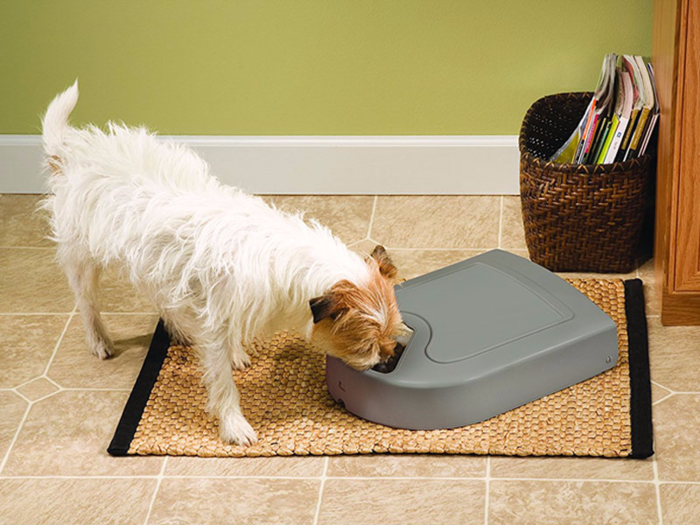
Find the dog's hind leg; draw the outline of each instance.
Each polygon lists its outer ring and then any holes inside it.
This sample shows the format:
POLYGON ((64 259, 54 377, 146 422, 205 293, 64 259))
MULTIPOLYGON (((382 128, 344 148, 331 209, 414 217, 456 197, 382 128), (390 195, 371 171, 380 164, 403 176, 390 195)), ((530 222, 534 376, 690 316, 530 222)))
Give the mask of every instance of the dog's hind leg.
POLYGON ((244 417, 240 408, 240 397, 232 375, 230 363, 230 349, 226 348, 225 336, 221 337, 206 337, 210 342, 198 344, 205 371, 204 378, 208 393, 209 401, 208 405, 210 413, 219 418, 219 429, 221 438, 226 442, 245 446, 257 442, 256 433, 244 417))
POLYGON ((100 314, 97 294, 101 267, 88 255, 79 250, 73 250, 65 246, 59 246, 59 260, 66 273, 69 284, 75 295, 77 306, 80 312, 86 334, 86 341, 90 352, 102 359, 106 359, 112 355, 114 347, 112 340, 100 314))

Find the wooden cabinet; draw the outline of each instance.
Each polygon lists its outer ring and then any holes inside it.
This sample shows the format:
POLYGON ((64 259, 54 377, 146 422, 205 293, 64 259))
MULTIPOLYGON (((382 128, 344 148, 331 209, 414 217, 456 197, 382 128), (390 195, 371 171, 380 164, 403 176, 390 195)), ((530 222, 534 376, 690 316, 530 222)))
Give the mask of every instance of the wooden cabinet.
POLYGON ((654 66, 661 109, 659 126, 655 248, 655 270, 662 323, 667 325, 700 324, 700 78, 700 0, 655 0, 652 60, 654 66))

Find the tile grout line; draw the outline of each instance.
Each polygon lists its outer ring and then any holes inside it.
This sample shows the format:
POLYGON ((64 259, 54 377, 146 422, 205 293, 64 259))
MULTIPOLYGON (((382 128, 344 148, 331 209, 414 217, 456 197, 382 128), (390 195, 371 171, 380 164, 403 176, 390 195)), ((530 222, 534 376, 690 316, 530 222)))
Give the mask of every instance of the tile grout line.
POLYGON ((658 473, 658 467, 656 455, 653 458, 652 466, 654 475, 654 481, 655 489, 657 504, 657 511, 658 521, 659 525, 663 525, 663 519, 661 502, 660 493, 660 487, 658 473))
POLYGON ((653 401, 653 406, 673 396, 680 395, 700 395, 700 391, 677 391, 665 386, 658 383, 652 380, 651 382, 652 384, 669 392, 669 394, 654 402, 653 401))
POLYGON ((45 247, 37 246, 17 246, 1 245, 0 249, 17 249, 40 250, 55 250, 55 245, 53 246, 43 246, 45 247))
MULTIPOLYGON (((611 483, 636 483, 653 484, 655 480, 629 479, 592 478, 538 478, 516 477, 491 477, 490 480, 505 481, 531 481, 554 482, 560 482, 564 481, 569 482, 588 482, 611 483)), ((700 484, 700 481, 696 483, 700 484)))
POLYGON ((502 248, 502 242, 503 222, 504 200, 504 196, 501 196, 500 199, 499 223, 498 228, 498 248, 502 248))
POLYGON ((657 400, 653 402, 652 401, 652 406, 655 406, 659 404, 665 400, 671 397, 672 397, 678 393, 673 390, 662 385, 655 381, 651 380, 650 379, 650 383, 669 392, 668 394, 657 400))
POLYGON ((101 315, 118 316, 138 315, 141 316, 157 316, 159 312, 119 312, 101 311, 100 313, 101 315))
POLYGON ((676 393, 674 390, 668 387, 666 387, 663 385, 662 385, 656 381, 652 380, 650 380, 651 383, 656 386, 664 389, 672 393, 676 393))
POLYGON ((494 249, 493 245, 492 247, 488 248, 478 247, 466 247, 444 248, 425 247, 413 248, 386 247, 387 250, 394 251, 434 251, 438 252, 442 251, 465 252, 482 252, 489 251, 494 249))
POLYGON ((322 475, 320 479, 320 484, 319 488, 317 504, 314 516, 313 525, 317 525, 319 520, 320 512, 321 507, 322 495, 327 477, 327 472, 329 460, 329 456, 325 456, 324 461, 324 465, 322 475))
POLYGON ((72 312, 68 311, 69 312, 0 312, 0 317, 5 316, 70 316, 72 312))
POLYGON ((16 387, 12 389, 9 389, 7 390, 14 393, 24 400, 29 404, 33 403, 32 402, 32 401, 18 390, 16 390, 20 387, 16 387))
MULTIPOLYGON (((47 376, 43 379, 45 379, 54 386, 58 389, 47 396, 41 398, 41 399, 45 399, 48 397, 63 391, 65 389, 55 381, 48 376, 47 376)), ((40 376, 39 378, 36 379, 40 379, 40 376)))
POLYGON ((674 396, 675 394, 676 393, 672 392, 667 395, 657 400, 652 403, 652 406, 655 406, 659 404, 665 400, 669 398, 674 396))
POLYGON ((26 408, 23 416, 19 424, 11 442, 0 465, 0 475, 3 472, 12 450, 17 440, 23 426, 28 416, 31 407, 33 403, 29 402, 26 408))
POLYGON ((35 381, 42 378, 41 374, 40 376, 34 377, 26 381, 11 388, 0 389, 1 390, 16 391, 14 392, 20 393, 16 390, 35 381))
MULTIPOLYGON (((51 378, 47 376, 45 376, 45 378, 48 382, 52 383, 56 388, 57 386, 58 392, 59 392, 64 389, 61 385, 51 378)), ((38 379, 42 377, 41 375, 40 377, 36 379, 38 379)))
POLYGON ((47 377, 46 378, 43 374, 32 378, 14 387, 10 388, 0 388, 0 391, 4 390, 13 391, 17 392, 19 395, 18 389, 42 378, 46 380, 58 388, 61 389, 60 385, 59 385, 53 380, 47 377))
MULTIPOLYGON (((29 475, 21 475, 17 476, 7 475, 0 475, 0 479, 157 479, 161 474, 154 474, 150 475, 51 475, 37 475, 33 476, 29 475)), ((319 476, 293 476, 237 475, 179 475, 175 474, 167 475, 163 474, 163 479, 256 479, 289 480, 320 480, 319 476)), ((172 456, 175 457, 188 457, 186 456, 172 456)))
POLYGON ((675 481, 659 480, 659 487, 663 482, 663 484, 668 485, 700 485, 700 481, 675 481))
POLYGON ((357 245, 358 245, 366 240, 368 240, 366 236, 364 239, 361 239, 357 241, 347 244, 347 248, 351 248, 357 245))
POLYGON ((374 196, 373 204, 368 227, 368 231, 366 237, 368 239, 370 239, 376 208, 377 207, 378 195, 374 196))
POLYGON ((490 462, 491 457, 487 456, 486 470, 485 483, 485 492, 484 525, 488 525, 489 511, 490 482, 491 478, 490 475, 491 471, 491 467, 490 462))
MULTIPOLYGON (((17 440, 34 402, 29 400, 24 396, 15 391, 15 393, 28 400, 28 403, 25 412, 18 426, 2 461, 0 464, 0 474, 2 473, 8 460, 14 446, 17 440)), ((35 379, 42 377, 47 377, 46 375, 52 361, 66 333, 71 320, 77 308, 77 302, 74 306, 73 310, 69 316, 59 337, 48 363, 42 375, 35 379)), ((58 385, 60 392, 60 385, 58 385)))
MULTIPOLYGON (((75 303, 74 307, 69 316, 56 344, 43 373, 40 377, 48 377, 48 372, 53 361, 64 338, 64 337, 68 330, 69 326, 77 311, 77 303, 75 303)), ((55 384, 61 388, 56 382, 55 384)))
POLYGON ((144 523, 144 525, 147 525, 160 487, 163 477, 167 462, 169 456, 166 455, 162 464, 160 472, 157 477, 156 487, 152 496, 147 513, 144 523))
POLYGON ((28 403, 33 404, 53 396, 63 390, 62 388, 53 381, 46 377, 39 376, 29 381, 10 389, 0 389, 0 390, 13 392, 14 393, 27 401, 28 403), (57 390, 44 395, 36 399, 32 400, 30 399, 19 391, 19 388, 26 385, 38 380, 40 379, 44 379, 48 382, 57 387, 57 390))
POLYGON ((134 388, 106 388, 94 387, 85 386, 87 387, 71 386, 62 386, 61 389, 62 391, 71 392, 131 392, 134 388))
MULTIPOLYGON (((490 477, 489 481, 533 481, 559 483, 563 481, 589 483, 612 483, 655 484, 654 479, 647 480, 637 479, 580 478, 496 477, 490 477)), ((362 481, 380 480, 384 481, 397 480, 407 481, 416 480, 455 481, 485 481, 485 477, 413 476, 326 476, 325 480, 339 480, 362 481)), ((4 480, 15 479, 157 479, 161 474, 152 475, 37 475, 33 476, 29 475, 0 475, 0 479, 4 480)), ((320 476, 295 476, 251 475, 179 475, 175 474, 167 475, 163 474, 162 479, 260 479, 283 480, 320 480, 320 476)), ((700 485, 700 481, 663 481, 664 484, 689 485, 700 485)))

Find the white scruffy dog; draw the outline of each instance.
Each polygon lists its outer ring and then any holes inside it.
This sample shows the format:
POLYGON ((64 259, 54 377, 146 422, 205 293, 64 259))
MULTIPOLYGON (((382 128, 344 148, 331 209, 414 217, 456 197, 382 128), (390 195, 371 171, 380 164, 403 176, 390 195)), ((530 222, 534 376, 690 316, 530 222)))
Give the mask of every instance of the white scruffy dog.
POLYGON ((393 289, 396 269, 380 246, 365 261, 318 223, 274 209, 261 199, 222 184, 210 174, 207 164, 189 149, 170 142, 159 142, 147 130, 110 123, 106 133, 94 126, 78 129, 68 126, 68 118, 78 99, 77 83, 52 101, 43 120, 43 141, 50 171, 49 186, 51 193, 44 205, 51 212, 53 235, 58 244, 58 259, 75 294, 86 331, 89 349, 103 360, 111 355, 114 346, 100 315, 97 298, 99 270, 114 261, 125 268, 133 284, 154 301, 174 342, 190 342, 199 352, 209 399, 209 412, 219 418, 220 436, 227 442, 244 445, 256 442, 256 434, 242 414, 230 367, 242 368, 250 363, 245 347, 252 339, 282 329, 295 329, 306 335, 317 347, 358 369, 367 369, 392 355, 396 338, 405 334, 393 289))

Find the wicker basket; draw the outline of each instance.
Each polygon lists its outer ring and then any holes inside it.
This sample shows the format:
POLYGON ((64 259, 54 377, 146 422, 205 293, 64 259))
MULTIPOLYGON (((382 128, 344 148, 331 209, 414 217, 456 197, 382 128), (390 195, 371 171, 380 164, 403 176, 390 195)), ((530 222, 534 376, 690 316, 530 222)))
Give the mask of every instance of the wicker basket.
POLYGON ((581 119, 592 93, 567 93, 544 97, 533 104, 525 116, 519 137, 520 159, 520 185, 522 210, 526 240, 531 260, 553 271, 630 272, 634 267, 640 242, 643 222, 649 203, 653 164, 650 155, 613 164, 593 165, 558 164, 546 160, 565 142, 581 119))

